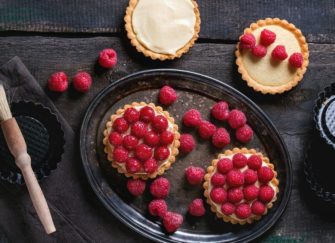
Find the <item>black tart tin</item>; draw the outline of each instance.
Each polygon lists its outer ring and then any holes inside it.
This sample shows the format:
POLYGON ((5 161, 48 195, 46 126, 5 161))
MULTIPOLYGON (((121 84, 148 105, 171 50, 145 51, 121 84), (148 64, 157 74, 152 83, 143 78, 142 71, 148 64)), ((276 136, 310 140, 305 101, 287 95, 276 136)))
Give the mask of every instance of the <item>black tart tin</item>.
MULTIPOLYGON (((11 106, 12 115, 16 119, 25 139, 27 145, 28 153, 31 157, 32 166, 38 180, 40 180, 51 174, 52 170, 56 169, 59 162, 64 151, 64 146, 65 142, 64 137, 64 133, 56 114, 52 113, 50 109, 40 104, 27 101, 21 101, 16 103, 12 103, 11 106)), ((0 154, 1 158, 0 169, 0 179, 7 181, 13 184, 24 184, 24 180, 20 171, 16 165, 13 157, 8 149, 7 145, 1 130, 0 133, 0 154)))

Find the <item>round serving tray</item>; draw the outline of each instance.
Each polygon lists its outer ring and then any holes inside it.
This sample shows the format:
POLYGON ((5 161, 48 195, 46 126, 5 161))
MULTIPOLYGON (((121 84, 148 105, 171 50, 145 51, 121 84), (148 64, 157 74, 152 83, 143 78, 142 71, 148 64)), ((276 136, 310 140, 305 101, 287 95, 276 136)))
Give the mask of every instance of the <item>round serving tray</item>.
MULTIPOLYGON (((84 169, 94 191, 105 207, 115 216, 130 228, 150 239, 160 242, 244 242, 255 239, 272 227, 284 212, 290 196, 292 181, 292 170, 289 155, 285 145, 278 132, 265 113, 254 103, 240 92, 220 81, 194 72, 166 69, 157 69, 135 73, 112 83, 98 94, 89 106, 82 124, 80 136, 80 152, 84 169), (171 169, 165 172, 164 176, 171 181, 171 192, 167 199, 169 210, 185 215, 184 223, 178 231, 170 235, 164 233, 158 220, 150 216, 147 211, 147 206, 151 199, 150 194, 146 191, 144 195, 134 198, 127 193, 125 176, 117 173, 110 165, 103 151, 104 147, 102 143, 104 127, 111 114, 124 105, 136 101, 141 101, 158 103, 157 98, 159 90, 165 84, 169 84, 177 90, 178 100, 171 106, 165 108, 176 120, 182 132, 189 132, 197 136, 194 131, 185 129, 181 126, 180 121, 183 113, 192 107, 200 110, 204 118, 209 119, 209 109, 216 102, 223 99, 227 101, 231 107, 241 109, 246 113, 249 124, 253 127, 255 134, 253 141, 247 144, 247 148, 254 148, 266 154, 274 164, 280 181, 278 198, 273 207, 261 220, 252 224, 243 226, 226 223, 216 217, 208 208, 205 216, 197 219, 191 217, 186 213, 188 204, 196 197, 201 197, 203 193, 202 187, 189 187, 184 180, 184 170, 191 164, 206 168, 217 153, 223 151, 213 149, 209 141, 202 141, 197 137, 198 144, 195 151, 186 156, 178 156, 177 160, 171 169)), ((244 146, 233 139, 231 144, 224 149, 244 146)), ((225 124, 216 123, 217 127, 225 124)))

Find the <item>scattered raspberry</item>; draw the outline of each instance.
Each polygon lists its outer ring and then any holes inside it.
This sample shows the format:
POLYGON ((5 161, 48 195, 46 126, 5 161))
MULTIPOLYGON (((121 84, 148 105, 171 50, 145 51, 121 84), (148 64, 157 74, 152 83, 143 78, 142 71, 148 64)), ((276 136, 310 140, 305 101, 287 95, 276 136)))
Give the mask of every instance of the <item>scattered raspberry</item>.
POLYGON ((242 189, 238 188, 232 188, 228 190, 227 198, 229 202, 233 203, 237 203, 241 201, 243 198, 244 197, 242 189))
POLYGON ((210 193, 210 198, 211 198, 213 202, 220 204, 226 201, 227 199, 227 192, 221 187, 215 187, 217 188, 213 188, 210 193))
POLYGON ((154 133, 156 132, 151 131, 147 133, 146 134, 144 137, 144 142, 148 145, 152 147, 154 147, 159 144, 160 139, 158 135, 158 134, 154 133))
POLYGON ((195 109, 191 109, 185 113, 182 119, 184 125, 188 127, 198 127, 200 124, 202 120, 201 115, 199 111, 195 109))
POLYGON ((123 133, 127 131, 129 127, 129 124, 128 123, 124 118, 120 117, 121 118, 117 118, 114 122, 113 125, 113 129, 116 131, 120 133, 123 133))
POLYGON ((138 196, 142 194, 144 194, 143 193, 145 189, 146 185, 145 181, 138 179, 128 179, 127 184, 127 188, 130 193, 134 196, 138 196))
POLYGON ((200 167, 189 166, 185 171, 185 176, 189 184, 194 185, 200 184, 203 180, 205 173, 204 169, 200 167))
POLYGON ((183 221, 183 216, 177 213, 169 212, 168 212, 164 215, 163 220, 163 225, 165 229, 168 233, 172 233, 176 231, 182 225, 183 221))
POLYGON ((261 167, 258 171, 258 175, 259 181, 263 183, 267 183, 272 180, 274 176, 274 172, 268 167, 265 166, 261 167))
POLYGON ((160 144, 163 145, 168 145, 172 143, 174 139, 174 134, 172 132, 168 131, 165 131, 161 133, 160 136, 160 144))
POLYGON ((154 130, 160 133, 164 131, 168 128, 168 122, 166 118, 162 115, 159 115, 154 117, 152 127, 153 125, 154 130))
POLYGON ((262 186, 259 191, 259 194, 258 199, 263 202, 270 202, 273 198, 275 193, 273 189, 270 186, 266 185, 267 186, 262 186))
POLYGON ((212 144, 217 148, 222 148, 229 144, 230 142, 230 136, 228 132, 225 128, 218 128, 215 132, 212 137, 212 144))
POLYGON ((128 150, 133 150, 138 144, 138 139, 135 137, 131 135, 126 135, 123 139, 123 146, 128 150))
POLYGON ((159 147, 157 147, 154 152, 155 159, 157 159, 159 161, 163 161, 169 157, 170 153, 169 149, 167 147, 161 146, 159 147))
POLYGON ((151 201, 148 206, 149 210, 149 213, 153 216, 157 216, 161 218, 163 218, 165 214, 166 213, 168 208, 166 203, 165 200, 161 199, 155 199, 151 201))
POLYGON ((140 111, 140 119, 144 122, 148 123, 152 121, 155 116, 155 112, 154 112, 153 108, 149 107, 150 106, 147 106, 143 107, 140 111))
POLYGON ((176 101, 177 97, 176 91, 171 87, 169 86, 164 86, 160 89, 159 96, 159 102, 164 105, 170 105, 176 101))
POLYGON ((243 143, 247 143, 251 141, 253 138, 253 131, 249 125, 245 124, 245 125, 237 129, 235 135, 237 140, 243 143))
POLYGON ((242 172, 238 170, 232 170, 228 172, 226 179, 227 182, 230 186, 235 187, 242 186, 244 183, 244 176, 242 172))
POLYGON ((258 215, 260 216, 264 214, 266 209, 265 205, 259 201, 254 201, 252 204, 251 209, 253 214, 258 215))
POLYGON ((241 49, 250 49, 254 47, 256 43, 256 40, 252 33, 248 33, 243 35, 242 35, 240 39, 240 43, 239 45, 241 49))
POLYGON ((214 186, 223 186, 225 184, 226 176, 221 174, 222 173, 215 173, 211 178, 211 184, 214 186))
POLYGON ((248 160, 244 154, 240 153, 238 153, 234 155, 232 159, 233 165, 236 168, 242 168, 246 166, 247 164, 247 160, 248 160))
POLYGON ((241 219, 245 219, 249 217, 251 214, 251 209, 249 205, 245 203, 241 203, 243 204, 238 205, 235 211, 236 216, 241 219))
POLYGON ((301 53, 294 53, 290 56, 289 60, 289 64, 294 67, 297 68, 298 68, 302 67, 303 61, 303 57, 301 53))
POLYGON ((113 151, 113 159, 117 162, 121 163, 125 162, 128 158, 128 152, 124 147, 120 146, 116 147, 113 151))
POLYGON ((182 153, 190 153, 195 147, 195 141, 192 135, 190 134, 182 134, 180 137, 180 149, 182 153))
POLYGON ((234 204, 228 202, 223 204, 222 203, 221 209, 222 213, 226 215, 230 215, 234 213, 235 212, 235 208, 236 208, 234 204))
POLYGON ((78 72, 73 78, 73 85, 75 89, 79 92, 85 93, 85 92, 89 91, 90 88, 92 84, 92 78, 90 74, 86 72, 78 72))
POLYGON ((264 46, 268 46, 275 42, 276 38, 276 34, 273 32, 269 30, 265 29, 261 32, 260 39, 260 43, 264 46))
POLYGON ((211 115, 216 119, 220 121, 223 121, 228 119, 229 113, 229 108, 227 102, 223 101, 220 101, 212 106, 211 111, 211 115))
POLYGON ((251 155, 248 159, 248 166, 250 169, 257 170, 261 167, 262 163, 262 160, 260 156, 256 155, 251 155))
POLYGON ((143 144, 138 145, 135 149, 135 154, 136 158, 140 160, 141 161, 145 161, 152 157, 152 148, 147 145, 143 144))
POLYGON ((48 81, 48 89, 51 91, 59 92, 63 92, 67 90, 68 88, 68 80, 67 75, 63 72, 56 72, 51 75, 48 81))
POLYGON ((159 177, 161 178, 156 179, 151 183, 150 187, 150 191, 153 197, 158 198, 163 198, 167 197, 168 194, 170 189, 170 185, 169 181, 165 178, 163 177, 159 177))
POLYGON ((117 53, 112 49, 105 49, 100 52, 98 61, 101 66, 105 68, 111 68, 115 66, 117 62, 117 53))
POLYGON ((114 146, 118 146, 122 144, 122 136, 117 132, 111 132, 109 136, 109 143, 113 145, 114 146))
POLYGON ((205 210, 203 202, 204 201, 200 198, 196 198, 198 199, 193 200, 190 204, 188 208, 188 212, 193 216, 200 217, 204 215, 205 214, 205 210))
POLYGON ((212 137, 216 130, 216 126, 210 122, 206 121, 202 121, 199 126, 198 129, 199 134, 201 138, 206 139, 210 139, 208 138, 212 137))
POLYGON ((136 159, 132 158, 128 158, 126 162, 126 168, 127 172, 131 173, 133 173, 131 174, 136 173, 140 171, 142 166, 140 162, 136 159))
POLYGON ((272 54, 271 53, 273 59, 281 61, 284 60, 288 57, 288 55, 284 46, 282 45, 278 45, 273 49, 272 54))
POLYGON ((140 113, 134 108, 127 108, 124 113, 124 117, 129 124, 134 123, 138 121, 140 117, 140 113))
POLYGON ((232 170, 233 168, 233 164, 231 160, 227 158, 222 158, 224 159, 220 159, 217 164, 217 168, 220 173, 225 174, 232 170))
POLYGON ((252 48, 252 54, 257 57, 261 58, 266 56, 267 52, 267 48, 261 45, 256 45, 256 46, 252 48))
POLYGON ((259 193, 259 188, 257 186, 253 185, 248 185, 250 186, 246 186, 243 190, 244 197, 247 201, 251 201, 257 198, 259 193))
POLYGON ((237 109, 234 109, 229 113, 228 122, 231 128, 236 129, 240 127, 241 127, 246 124, 247 120, 245 114, 241 111, 237 109))
POLYGON ((138 121, 134 123, 131 127, 131 134, 137 137, 137 138, 141 138, 144 137, 147 132, 147 125, 144 123, 140 121, 138 121))
POLYGON ((244 171, 244 174, 245 184, 248 185, 254 184, 257 180, 258 178, 256 171, 255 171, 251 169, 246 169, 248 170, 244 171))
POLYGON ((153 158, 151 158, 145 161, 143 167, 144 165, 144 169, 146 173, 151 174, 157 171, 158 167, 157 161, 153 158))

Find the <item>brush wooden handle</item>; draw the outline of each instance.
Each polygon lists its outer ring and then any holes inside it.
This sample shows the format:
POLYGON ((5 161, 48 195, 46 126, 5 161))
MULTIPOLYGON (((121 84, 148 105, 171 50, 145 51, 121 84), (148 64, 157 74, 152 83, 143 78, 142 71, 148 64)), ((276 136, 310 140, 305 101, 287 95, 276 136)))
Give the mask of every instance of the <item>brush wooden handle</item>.
POLYGON ((16 164, 20 169, 24 178, 26 184, 34 207, 43 226, 47 234, 52 233, 56 231, 49 209, 45 198, 34 173, 31 166, 31 159, 27 152, 27 147, 24 138, 18 125, 14 117, 1 123, 2 130, 10 151, 14 157, 16 164))

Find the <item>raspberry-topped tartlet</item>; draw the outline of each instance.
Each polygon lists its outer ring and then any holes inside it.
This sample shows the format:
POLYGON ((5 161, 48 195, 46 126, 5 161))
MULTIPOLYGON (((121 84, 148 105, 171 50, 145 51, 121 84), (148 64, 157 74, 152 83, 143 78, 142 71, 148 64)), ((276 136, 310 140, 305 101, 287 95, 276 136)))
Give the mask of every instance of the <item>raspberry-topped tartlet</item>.
POLYGON ((158 175, 162 175, 166 169, 168 169, 175 160, 179 152, 180 141, 179 141, 180 135, 178 131, 178 126, 174 123, 174 119, 170 116, 168 112, 163 110, 162 107, 156 106, 152 103, 134 102, 130 105, 126 105, 111 116, 110 121, 107 122, 103 141, 108 159, 113 167, 118 169, 118 172, 124 174, 128 177, 138 178, 143 179, 154 178, 158 175))
POLYGON ((211 206, 211 211, 215 212, 217 217, 221 218, 226 222, 230 222, 234 224, 242 224, 251 223, 259 219, 266 214, 268 209, 272 207, 277 198, 278 188, 279 182, 277 178, 277 173, 274 169, 274 165, 270 163, 269 159, 253 149, 249 150, 245 148, 240 149, 236 148, 232 150, 227 150, 216 159, 212 161, 212 165, 208 167, 205 177, 204 187, 205 191, 204 194, 208 202, 211 206))

